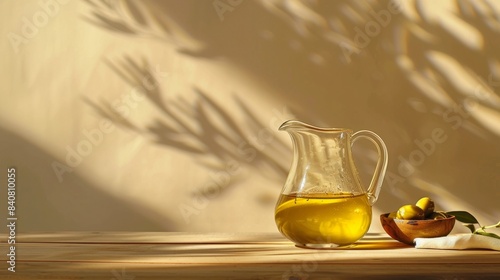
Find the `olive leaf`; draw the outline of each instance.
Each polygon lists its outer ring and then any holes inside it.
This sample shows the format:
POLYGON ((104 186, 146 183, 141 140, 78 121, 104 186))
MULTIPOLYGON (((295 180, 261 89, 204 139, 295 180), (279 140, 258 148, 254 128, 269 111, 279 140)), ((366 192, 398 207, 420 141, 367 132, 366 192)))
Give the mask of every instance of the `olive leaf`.
POLYGON ((466 224, 479 224, 479 223, 475 217, 471 214, 465 211, 447 211, 446 214, 450 215, 455 216, 456 220, 466 224))
POLYGON ((496 224, 488 226, 481 226, 477 219, 471 214, 465 211, 447 211, 446 214, 449 215, 455 216, 456 220, 462 222, 464 226, 471 230, 472 234, 477 234, 500 239, 500 236, 494 233, 486 232, 485 229, 494 228, 500 228, 500 221, 496 224), (476 230, 475 224, 478 224, 480 227, 476 230))
POLYGON ((487 236, 500 239, 500 236, 494 233, 490 233, 485 231, 485 229, 494 228, 500 228, 500 222, 497 223, 497 224, 486 226, 484 226, 474 231, 473 233, 476 234, 487 236))
POLYGON ((491 237, 495 238, 500 239, 500 236, 494 233, 491 233, 483 231, 477 231, 473 233, 475 234, 482 235, 491 237))
POLYGON ((464 226, 468 228, 471 232, 472 233, 473 233, 477 230, 476 229, 474 224, 463 224, 464 226))

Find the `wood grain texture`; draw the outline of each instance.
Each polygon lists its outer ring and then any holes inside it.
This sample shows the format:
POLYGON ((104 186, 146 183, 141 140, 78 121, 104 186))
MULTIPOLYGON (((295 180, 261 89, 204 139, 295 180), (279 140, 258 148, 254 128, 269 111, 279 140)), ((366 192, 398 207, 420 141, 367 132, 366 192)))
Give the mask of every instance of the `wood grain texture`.
MULTIPOLYGON (((385 279, 389 277, 410 278, 418 275, 426 279, 433 279, 437 276, 447 279, 496 279, 500 274, 500 252, 483 250, 469 250, 465 251, 416 249, 388 238, 387 235, 370 234, 348 249, 318 250, 297 248, 289 241, 274 233, 156 233, 112 232, 60 232, 56 233, 18 234, 16 273, 10 273, 5 267, 0 273, 0 279, 111 279, 115 280, 150 279, 339 279, 361 278, 366 279, 385 279)), ((2 247, 6 246, 4 236, 2 236, 2 247)), ((4 254, 1 261, 5 264, 6 258, 4 254)))

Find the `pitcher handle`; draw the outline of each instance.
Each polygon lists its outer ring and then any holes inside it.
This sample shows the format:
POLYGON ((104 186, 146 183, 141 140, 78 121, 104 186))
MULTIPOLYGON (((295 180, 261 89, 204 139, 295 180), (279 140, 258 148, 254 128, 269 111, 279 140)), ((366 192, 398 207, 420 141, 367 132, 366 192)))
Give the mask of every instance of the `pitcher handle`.
POLYGON ((355 143, 354 142, 360 138, 365 138, 369 140, 374 143, 377 149, 378 153, 378 159, 377 164, 375 168, 374 174, 367 190, 368 199, 371 205, 375 203, 378 198, 386 171, 387 166, 388 162, 388 152, 385 144, 381 138, 375 133, 371 131, 367 130, 361 130, 356 132, 352 135, 351 146, 355 143))

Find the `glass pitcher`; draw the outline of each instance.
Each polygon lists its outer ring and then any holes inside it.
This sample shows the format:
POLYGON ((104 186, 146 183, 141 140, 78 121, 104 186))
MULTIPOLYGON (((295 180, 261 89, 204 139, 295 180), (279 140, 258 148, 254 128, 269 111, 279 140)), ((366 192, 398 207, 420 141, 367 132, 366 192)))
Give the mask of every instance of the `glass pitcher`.
POLYGON ((376 201, 382 185, 387 165, 388 154, 385 144, 381 138, 373 132, 364 129, 353 134, 353 130, 338 128, 320 128, 297 121, 292 120, 282 124, 279 129, 290 134, 293 144, 293 159, 289 173, 275 209, 275 221, 280 232, 298 246, 316 248, 335 247, 353 244, 362 237, 369 229, 372 218, 372 206, 376 201), (366 191, 362 186, 351 153, 351 145, 360 138, 365 138, 374 143, 378 151, 378 159, 374 174, 370 184, 366 191))

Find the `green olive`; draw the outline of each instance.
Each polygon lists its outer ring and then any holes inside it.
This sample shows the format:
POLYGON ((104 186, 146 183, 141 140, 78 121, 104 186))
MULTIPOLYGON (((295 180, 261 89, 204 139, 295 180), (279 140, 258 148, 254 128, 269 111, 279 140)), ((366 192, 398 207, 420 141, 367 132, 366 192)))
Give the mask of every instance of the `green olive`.
POLYGON ((435 208, 433 200, 428 197, 423 197, 417 201, 416 206, 423 210, 424 212, 425 217, 427 217, 432 213, 433 213, 435 208))
POLYGON ((389 212, 388 218, 392 218, 393 219, 397 218, 397 211, 395 211, 390 213, 389 212))
POLYGON ((420 220, 424 219, 424 211, 420 208, 414 205, 403 205, 397 212, 397 217, 398 219, 411 220, 420 220))

